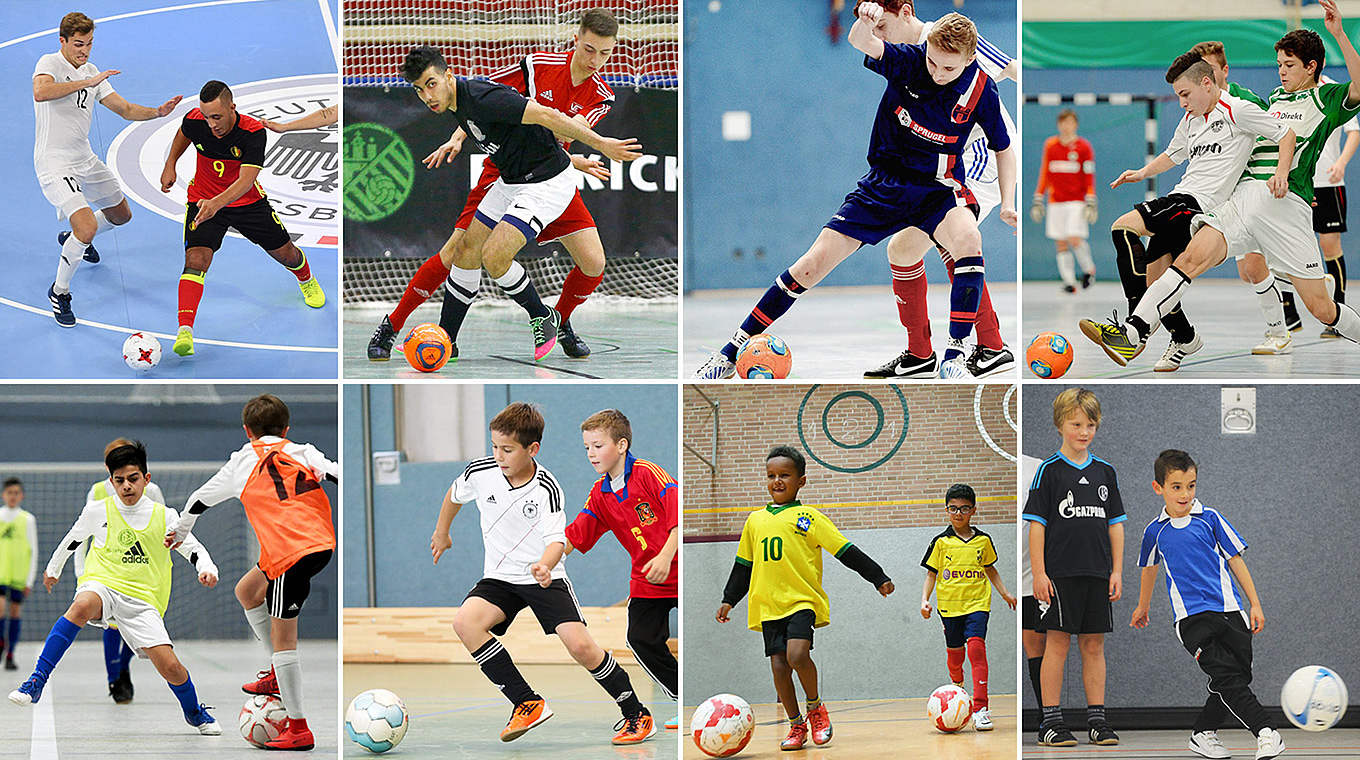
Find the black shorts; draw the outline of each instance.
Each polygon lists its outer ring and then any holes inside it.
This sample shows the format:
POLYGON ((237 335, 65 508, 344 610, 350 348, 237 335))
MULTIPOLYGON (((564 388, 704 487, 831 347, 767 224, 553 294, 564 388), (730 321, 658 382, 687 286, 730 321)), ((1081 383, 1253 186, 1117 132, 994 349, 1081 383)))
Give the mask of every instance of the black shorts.
POLYGON ((1191 236, 1190 223, 1194 216, 1202 211, 1194 196, 1183 193, 1174 193, 1139 203, 1135 207, 1151 236, 1146 248, 1143 260, 1134 262, 1139 269, 1167 254, 1174 256, 1182 252, 1188 245, 1191 236))
POLYGON ((198 204, 194 202, 187 203, 184 227, 184 242, 186 250, 195 247, 205 247, 215 252, 220 248, 223 239, 229 228, 234 228, 249 240, 266 251, 273 251, 291 242, 291 237, 266 199, 261 199, 245 206, 221 208, 213 217, 190 230, 190 225, 198 212, 198 204))
POLYGON ((1083 576, 1051 579, 1055 589, 1049 608, 1042 616, 1040 622, 1049 631, 1059 631, 1071 634, 1110 633, 1113 629, 1112 605, 1109 599, 1109 581, 1105 578, 1083 576))
POLYGON ((765 646, 765 655, 769 657, 786 652, 788 639, 806 639, 811 649, 813 637, 813 630, 815 623, 815 613, 809 609, 803 609, 781 619, 761 622, 765 646))
POLYGON ((276 578, 269 580, 266 599, 271 617, 282 619, 297 618, 310 591, 310 580, 323 570, 332 558, 333 549, 309 554, 303 556, 276 578))
POLYGON ((0 585, 0 599, 6 599, 12 603, 19 604, 23 602, 25 598, 24 587, 8 586, 0 585))
POLYGON ((1343 233, 1347 231, 1346 218, 1346 199, 1344 186, 1334 186, 1332 187, 1315 187, 1314 192, 1314 199, 1312 204, 1313 214, 1313 230, 1317 233, 1343 233))
POLYGON ((1036 597, 1028 595, 1023 597, 1021 601, 1022 621, 1022 629, 1039 633, 1044 633, 1047 629, 1043 623, 1041 617, 1040 605, 1036 597))
POLYGON ((506 619, 491 629, 492 633, 498 636, 505 635, 517 614, 527 606, 531 609, 545 634, 554 634, 558 625, 569 622, 586 622, 568 581, 561 578, 552 580, 549 586, 545 588, 536 583, 526 584, 514 584, 496 579, 482 578, 464 598, 478 597, 484 599, 502 610, 506 619))

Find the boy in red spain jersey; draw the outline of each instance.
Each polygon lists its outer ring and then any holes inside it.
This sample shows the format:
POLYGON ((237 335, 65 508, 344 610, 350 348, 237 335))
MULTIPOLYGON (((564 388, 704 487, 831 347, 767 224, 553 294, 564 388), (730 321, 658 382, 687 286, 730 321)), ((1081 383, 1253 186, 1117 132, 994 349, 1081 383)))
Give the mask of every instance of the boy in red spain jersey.
POLYGON ((220 80, 206 82, 200 93, 200 106, 186 114, 174 138, 161 178, 161 192, 167 192, 176 184, 176 162, 192 144, 197 151, 195 174, 189 185, 184 228, 185 264, 178 288, 178 331, 172 349, 182 357, 194 354, 192 329, 204 288, 205 274, 230 227, 263 249, 296 277, 307 306, 321 308, 326 300, 320 284, 311 273, 305 254, 295 245, 256 180, 265 160, 267 128, 258 119, 237 112, 230 88, 220 80))
MULTIPOLYGON (((533 53, 490 76, 491 81, 508 86, 542 105, 561 112, 592 128, 611 110, 616 97, 599 73, 612 55, 616 42, 618 22, 608 10, 596 8, 584 12, 571 51, 533 53)), ((414 274, 398 304, 377 327, 368 347, 369 361, 388 361, 392 346, 411 312, 430 298, 442 282, 446 285, 441 323, 454 341, 466 310, 455 304, 469 304, 477 297, 481 267, 463 268, 454 261, 478 206, 501 172, 488 158, 483 160, 481 174, 468 197, 447 243, 414 274)), ((577 190, 563 214, 546 226, 536 239, 541 245, 559 240, 575 263, 564 282, 555 309, 561 316, 557 340, 569 358, 589 357, 590 347, 576 335, 569 320, 575 308, 581 305, 602 281, 606 257, 594 220, 577 190)), ((459 127, 446 142, 423 160, 428 169, 452 162, 462 149, 467 134, 459 127)), ((601 161, 571 154, 572 166, 601 180, 609 179, 609 171, 601 161)), ((558 137, 565 150, 572 141, 558 137)))
MULTIPOLYGON (((660 686, 668 698, 676 699, 678 692, 678 662, 668 647, 670 610, 678 607, 678 524, 679 504, 677 483, 662 467, 631 454, 632 433, 629 419, 617 409, 605 409, 587 418, 580 426, 588 460, 600 477, 595 483, 580 514, 566 528, 567 550, 589 551, 606 532, 612 532, 631 559, 627 645, 649 676, 660 686)), ((678 727, 678 720, 667 722, 667 728, 678 727)))
POLYGON ((238 582, 235 592, 252 630, 270 653, 270 668, 257 674, 257 680, 241 687, 248 694, 278 694, 287 712, 287 723, 278 738, 267 743, 267 748, 281 750, 311 750, 315 743, 302 708, 302 681, 298 652, 298 617, 310 590, 310 580, 327 566, 337 545, 331 507, 320 480, 338 481, 338 466, 312 445, 287 440, 290 413, 284 401, 265 393, 246 402, 241 416, 248 440, 211 479, 188 497, 186 510, 166 533, 165 545, 174 547, 190 532, 199 516, 212 506, 233 497, 241 501, 260 547, 259 561, 238 582))
POLYGON ((1037 223, 1047 215, 1046 236, 1056 243, 1058 266, 1065 292, 1074 293, 1078 288, 1076 265, 1081 266, 1080 288, 1088 288, 1094 278, 1095 270, 1088 243, 1089 224, 1096 220, 1097 210, 1094 182, 1094 153, 1091 144, 1077 134, 1078 118, 1072 109, 1062 109, 1057 118, 1058 134, 1048 138, 1044 145, 1040 173, 1031 208, 1031 216, 1037 223))

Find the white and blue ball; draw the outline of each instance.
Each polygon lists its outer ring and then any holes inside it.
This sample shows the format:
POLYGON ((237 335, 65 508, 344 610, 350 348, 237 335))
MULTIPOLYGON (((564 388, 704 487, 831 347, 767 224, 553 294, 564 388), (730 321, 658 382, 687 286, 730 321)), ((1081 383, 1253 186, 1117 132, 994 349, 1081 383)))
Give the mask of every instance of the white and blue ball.
POLYGON ((361 693, 351 702, 346 713, 345 730, 348 737, 366 750, 375 753, 383 753, 397 746, 403 739, 409 726, 409 716, 402 700, 392 692, 384 689, 372 689, 361 693))
POLYGON ((1297 727, 1307 731, 1322 731, 1332 727, 1345 715, 1348 699, 1347 689, 1341 678, 1331 669, 1321 666, 1307 666, 1296 670, 1286 681, 1281 690, 1281 705, 1289 721, 1297 727))

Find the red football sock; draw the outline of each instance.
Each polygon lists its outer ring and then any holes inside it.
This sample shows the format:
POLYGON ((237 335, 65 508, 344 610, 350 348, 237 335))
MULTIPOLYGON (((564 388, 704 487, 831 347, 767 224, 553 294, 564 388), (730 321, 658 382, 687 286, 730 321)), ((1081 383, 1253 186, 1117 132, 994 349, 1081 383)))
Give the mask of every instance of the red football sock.
POLYGON ((192 327, 194 323, 198 306, 204 290, 204 275, 197 274, 183 273, 179 281, 178 290, 178 325, 192 327))
POLYGON ((412 311, 429 299, 450 274, 450 269, 443 264, 439 255, 435 254, 424 262, 409 282, 397 306, 387 317, 396 331, 400 331, 412 311))
POLYGON ((927 284, 924 261, 908 267, 902 267, 890 264, 892 275, 893 289, 899 312, 900 321, 908 332, 908 349, 910 354, 918 358, 928 357, 932 353, 931 335, 927 305, 927 284))
MULTIPOLYGON (((978 307, 974 328, 978 344, 993 350, 1001 350, 1004 346, 1004 342, 1001 336, 998 318, 994 310, 986 284, 984 284, 978 307)), ((944 259, 951 283, 953 279, 954 263, 951 257, 944 259)))
POLYGON ((965 647, 959 647, 957 648, 947 648, 947 669, 951 682, 956 683, 963 683, 963 665, 965 657, 965 647))
POLYGON ((565 280, 555 308, 561 315, 563 321, 567 320, 576 307, 584 303, 588 296, 596 289, 603 279, 603 273, 594 277, 586 276, 578 267, 573 266, 565 280))
POLYGON ((286 267, 289 271, 293 273, 299 282, 306 282, 312 278, 309 265, 305 254, 299 250, 301 254, 301 263, 295 267, 286 267))
POLYGON ((973 690, 972 699, 974 711, 988 707, 987 685, 988 673, 988 666, 986 656, 985 641, 979 637, 972 637, 967 640, 966 645, 973 683, 973 690))

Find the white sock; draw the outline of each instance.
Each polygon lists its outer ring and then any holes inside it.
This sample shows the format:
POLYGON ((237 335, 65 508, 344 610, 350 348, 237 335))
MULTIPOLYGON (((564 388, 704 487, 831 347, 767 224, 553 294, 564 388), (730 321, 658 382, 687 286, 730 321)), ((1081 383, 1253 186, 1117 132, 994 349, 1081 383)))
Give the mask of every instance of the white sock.
POLYGON ((525 271, 522 265, 517 261, 512 260, 511 264, 505 273, 499 277, 494 278, 496 283, 506 290, 507 294, 512 295, 522 290, 527 281, 525 277, 525 271))
POLYGON ((481 269, 465 269, 454 265, 450 267, 450 273, 446 279, 446 288, 451 282, 453 286, 452 291, 455 298, 465 303, 471 303, 476 297, 479 290, 481 278, 481 269))
POLYGON ((1331 326, 1344 337, 1354 342, 1360 342, 1360 315, 1350 305, 1337 303, 1338 313, 1336 322, 1331 326))
POLYGON ((1092 258, 1088 241, 1082 240, 1076 247, 1074 251, 1076 259, 1083 273, 1094 274, 1095 270, 1095 265, 1092 258))
POLYGON ((105 214, 102 210, 94 211, 94 215, 96 222, 96 227, 95 236, 114 227, 114 225, 107 218, 105 214))
POLYGON ((245 616, 257 639, 261 642, 267 661, 272 658, 273 650, 271 636, 271 621, 267 604, 263 603, 254 608, 244 610, 245 616))
POLYGON ((1281 337, 1286 334, 1284 312, 1280 293, 1277 287, 1275 278, 1271 276, 1262 282, 1253 285, 1255 291, 1258 298, 1258 303, 1267 328, 1267 333, 1272 336, 1281 337))
POLYGON ((72 233, 67 238, 62 247, 55 280, 54 291, 59 294, 69 293, 70 284, 76 269, 83 259, 84 251, 88 245, 80 240, 72 233))
POLYGON ((1179 303, 1190 283, 1189 279, 1173 266, 1151 284, 1139 303, 1133 314, 1149 325, 1150 329, 1155 330, 1162 317, 1171 312, 1179 303))
POLYGON ((1074 254, 1070 251, 1058 251, 1056 255, 1057 264, 1061 278, 1064 284, 1072 286, 1076 286, 1074 254))
POLYGON ((302 691, 300 666, 297 651, 293 650, 273 652, 272 662, 279 686, 280 698, 284 705, 289 719, 305 719, 302 707, 302 691))

